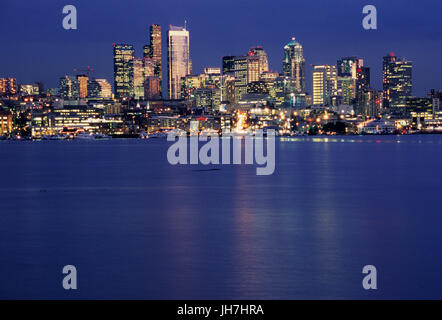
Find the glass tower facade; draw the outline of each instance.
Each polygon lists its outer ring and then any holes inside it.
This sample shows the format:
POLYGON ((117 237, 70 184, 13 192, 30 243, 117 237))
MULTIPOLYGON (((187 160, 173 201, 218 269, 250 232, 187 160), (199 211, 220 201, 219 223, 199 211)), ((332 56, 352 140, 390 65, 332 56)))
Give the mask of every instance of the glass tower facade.
POLYGON ((134 96, 134 48, 132 45, 122 44, 115 44, 114 47, 113 57, 114 59, 114 85, 116 97, 121 98, 134 96))
POLYGON ((337 95, 337 70, 335 65, 332 66, 328 65, 315 65, 313 71, 313 105, 331 105, 332 99, 333 96, 337 95))
POLYGON ((146 45, 144 48, 144 56, 145 60, 151 59, 153 66, 153 75, 149 74, 148 76, 153 76, 157 77, 160 81, 160 92, 161 94, 162 72, 162 54, 161 25, 152 24, 150 28, 150 45, 146 45))
POLYGON ((189 32, 183 27, 170 26, 167 34, 168 41, 167 45, 168 51, 168 87, 169 99, 180 99, 181 95, 181 78, 191 73, 190 51, 189 42, 189 32))
POLYGON ((388 108, 405 107, 406 105, 406 100, 412 96, 412 62, 399 59, 392 53, 383 58, 383 84, 384 106, 388 108))
POLYGON ((249 50, 249 55, 251 56, 255 56, 259 58, 259 73, 260 75, 265 72, 267 72, 269 71, 269 67, 268 58, 267 54, 262 47, 258 46, 258 47, 251 48, 250 52, 249 50))
POLYGON ((293 78, 295 81, 296 90, 299 92, 305 92, 305 59, 303 53, 303 48, 301 44, 293 37, 291 41, 284 47, 283 72, 284 76, 293 78))

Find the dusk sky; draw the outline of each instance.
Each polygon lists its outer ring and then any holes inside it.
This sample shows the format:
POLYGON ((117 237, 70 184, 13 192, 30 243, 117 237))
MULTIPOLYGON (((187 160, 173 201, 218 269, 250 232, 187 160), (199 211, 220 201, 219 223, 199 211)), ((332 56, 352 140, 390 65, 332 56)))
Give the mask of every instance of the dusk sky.
MULTIPOLYGON (((303 46, 307 64, 335 64, 337 59, 344 56, 357 56, 365 59, 365 65, 371 67, 372 86, 381 89, 381 79, 382 57, 390 52, 413 61, 413 95, 423 96, 432 88, 441 88, 442 65, 441 60, 442 45, 440 38, 442 31, 442 2, 431 0, 364 0, 273 0, 178 1, 92 0, 50 0, 30 1, 0 0, 0 27, 1 31, 0 60, 0 77, 11 76, 17 78, 19 83, 30 83, 42 80, 46 87, 58 87, 58 79, 65 74, 74 74, 73 69, 90 66, 95 69, 93 76, 97 78, 106 78, 113 84, 112 43, 129 43, 135 46, 137 56, 142 57, 142 47, 149 41, 149 27, 153 22, 163 27, 163 71, 167 71, 165 38, 168 24, 183 25, 186 19, 190 37, 190 51, 195 73, 201 73, 204 67, 220 67, 222 55, 244 55, 250 47, 260 45, 267 51, 271 70, 282 71, 283 46, 294 36, 303 46), (376 5, 378 12, 378 30, 365 31, 362 27, 362 7, 368 4, 376 5), (62 25, 62 8, 69 4, 76 5, 78 12, 78 30, 63 30, 62 25)), ((311 90, 311 67, 307 71, 307 89, 311 90)))

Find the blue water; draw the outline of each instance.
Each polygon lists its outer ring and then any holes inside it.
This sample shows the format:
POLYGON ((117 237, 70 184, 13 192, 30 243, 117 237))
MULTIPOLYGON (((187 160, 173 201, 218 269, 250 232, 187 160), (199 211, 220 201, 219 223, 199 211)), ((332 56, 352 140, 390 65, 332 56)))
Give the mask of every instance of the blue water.
POLYGON ((0 298, 43 299, 299 299, 365 299, 442 298, 442 167, 442 136, 302 138, 276 142, 276 172, 270 176, 257 176, 254 166, 215 166, 221 170, 201 171, 203 166, 171 166, 166 159, 168 144, 166 140, 58 141, 22 142, 0 141, 0 298), (362 288, 362 267, 369 264, 378 269, 378 290, 367 291, 362 288), (62 289, 62 267, 74 264, 78 271, 78 291, 62 289))

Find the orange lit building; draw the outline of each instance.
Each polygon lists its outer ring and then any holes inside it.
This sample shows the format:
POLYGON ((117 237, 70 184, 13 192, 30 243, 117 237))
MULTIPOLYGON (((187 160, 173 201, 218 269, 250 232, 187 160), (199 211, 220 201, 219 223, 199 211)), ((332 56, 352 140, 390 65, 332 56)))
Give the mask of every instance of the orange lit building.
POLYGON ((10 112, 4 111, 0 111, 0 135, 3 135, 12 132, 13 126, 12 115, 10 112))

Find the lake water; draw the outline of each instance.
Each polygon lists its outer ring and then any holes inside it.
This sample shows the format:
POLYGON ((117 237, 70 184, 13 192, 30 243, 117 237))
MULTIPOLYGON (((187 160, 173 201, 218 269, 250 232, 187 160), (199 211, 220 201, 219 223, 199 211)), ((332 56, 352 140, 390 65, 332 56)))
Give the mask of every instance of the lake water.
POLYGON ((442 298, 442 135, 413 136, 301 138, 280 140, 276 145, 276 170, 272 176, 256 176, 255 166, 238 165, 210 166, 221 170, 203 170, 204 166, 171 166, 165 159, 169 143, 164 140, 57 141, 23 142, 0 141, 0 298, 49 299, 337 299, 347 298, 362 299, 442 298), (367 291, 362 288, 362 267, 373 264, 378 270, 378 290, 367 291), (78 291, 62 289, 62 267, 75 264, 78 272, 78 291))

